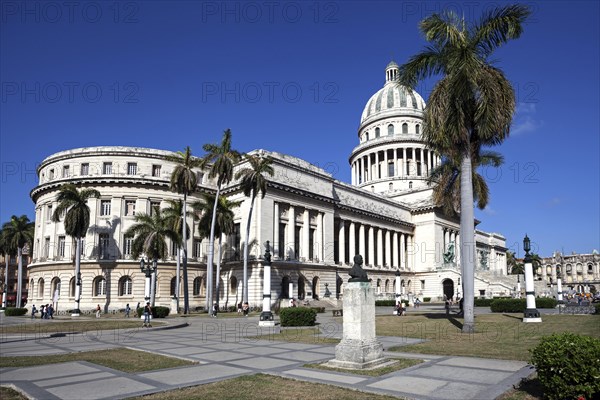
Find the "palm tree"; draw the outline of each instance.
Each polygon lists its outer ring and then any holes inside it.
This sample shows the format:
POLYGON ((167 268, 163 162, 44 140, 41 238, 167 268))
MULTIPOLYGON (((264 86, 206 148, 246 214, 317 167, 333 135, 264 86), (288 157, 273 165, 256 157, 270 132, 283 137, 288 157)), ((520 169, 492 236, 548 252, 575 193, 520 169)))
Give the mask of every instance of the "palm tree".
POLYGON ((538 275, 539 270, 540 280, 542 279, 541 276, 543 275, 542 266, 542 260, 538 253, 531 253, 530 255, 530 259, 532 264, 533 274, 534 276, 538 275))
POLYGON ((460 161, 460 202, 461 252, 464 292, 464 320, 462 332, 474 333, 474 280, 475 254, 472 171, 473 167, 473 155, 479 154, 482 147, 500 144, 507 138, 515 107, 515 97, 513 87, 500 70, 491 65, 489 58, 495 49, 512 39, 518 38, 522 32, 522 25, 530 13, 528 7, 521 5, 510 5, 491 10, 476 24, 469 24, 452 12, 431 15, 420 22, 420 28, 428 41, 433 42, 423 52, 414 56, 400 68, 400 84, 413 89, 419 80, 438 74, 443 75, 432 91, 424 114, 423 137, 428 146, 442 155, 460 161))
POLYGON ((88 199, 100 197, 100 193, 94 189, 83 189, 79 191, 73 184, 67 184, 62 186, 57 197, 58 205, 51 218, 53 222, 59 222, 62 215, 64 215, 64 221, 65 233, 76 240, 75 267, 76 290, 75 295, 76 307, 73 315, 78 316, 80 313, 79 309, 81 294, 81 276, 80 271, 81 249, 81 238, 85 236, 89 227, 90 221, 90 210, 87 204, 88 199))
MULTIPOLYGON (((193 156, 190 148, 188 145, 183 152, 177 152, 172 156, 167 159, 177 164, 171 175, 170 187, 171 189, 183 194, 183 206, 181 215, 183 219, 187 214, 187 196, 195 191, 197 186, 197 182, 196 173, 193 168, 200 168, 201 160, 193 156)), ((189 297, 187 267, 187 233, 181 224, 182 232, 183 260, 184 307, 183 314, 189 314, 189 297)), ((177 277, 177 285, 179 285, 179 274, 177 277)))
MULTIPOLYGON (((180 260, 182 244, 183 222, 183 218, 182 218, 184 206, 183 202, 180 200, 166 200, 169 206, 163 210, 165 218, 166 218, 172 230, 176 232, 178 237, 177 244, 177 257, 176 280, 175 296, 177 303, 177 311, 179 308, 180 282, 180 260)), ((186 222, 185 227, 185 232, 187 238, 189 235, 189 227, 186 222)), ((193 216, 193 213, 186 212, 186 217, 193 216)))
POLYGON ((9 250, 16 248, 17 250, 18 265, 17 282, 17 290, 16 307, 20 309, 22 300, 22 276, 23 272, 22 257, 24 247, 28 244, 31 246, 34 239, 34 222, 30 222, 29 218, 25 215, 21 215, 20 217, 13 215, 10 221, 4 224, 2 228, 2 231, 5 236, 6 244, 9 250))
MULTIPOLYGON (((173 229, 172 220, 166 217, 164 211, 157 207, 151 215, 142 213, 135 215, 134 219, 135 223, 124 233, 134 237, 132 245, 132 258, 137 259, 141 254, 145 254, 151 260, 166 259, 168 254, 167 237, 178 244, 181 238, 180 234, 173 229)), ((153 279, 151 293, 154 293, 155 280, 153 279)), ((151 294, 151 304, 154 304, 154 296, 151 294)))
MULTIPOLYGON (((241 157, 240 153, 231 148, 231 132, 229 128, 224 133, 220 144, 206 144, 202 147, 206 153, 202 161, 202 167, 206 167, 210 165, 208 178, 217 178, 217 189, 213 208, 209 241, 207 267, 207 278, 208 282, 212 282, 213 269, 214 247, 216 217, 218 200, 220 196, 220 192, 223 184, 230 182, 233 177, 233 173, 234 165, 239 161, 241 157)), ((210 283, 207 287, 207 309, 212 303, 212 286, 210 283)))
POLYGON ((237 172, 235 178, 240 179, 243 191, 245 196, 250 197, 250 206, 246 229, 246 234, 244 250, 243 279, 243 302, 248 302, 248 257, 251 221, 255 198, 259 192, 264 199, 267 189, 267 184, 266 173, 273 177, 274 171, 272 165, 272 157, 263 157, 262 155, 252 154, 245 157, 249 164, 249 166, 237 172))
MULTIPOLYGON (((210 235, 212 222, 212 215, 215 215, 216 222, 214 226, 215 235, 219 238, 218 241, 219 254, 217 258, 216 285, 216 302, 219 303, 220 285, 220 267, 222 256, 222 238, 223 234, 228 235, 232 234, 235 228, 234 219, 235 213, 232 211, 242 203, 238 201, 231 201, 226 198, 221 197, 218 199, 216 215, 213 213, 214 203, 216 197, 210 194, 203 194, 202 199, 197 201, 192 204, 193 209, 200 214, 199 221, 199 233, 201 237, 206 237, 210 235)), ((207 309, 209 309, 212 299, 207 296, 206 303, 207 309)), ((212 278, 209 280, 207 276, 207 292, 209 287, 212 287, 212 278)))
MULTIPOLYGON (((441 207, 447 215, 452 216, 456 214, 460 211, 460 163, 450 158, 444 157, 442 163, 433 169, 427 180, 428 185, 434 185, 433 194, 433 200, 435 205, 441 207)), ((473 167, 472 171, 473 191, 473 196, 478 208, 483 210, 489 202, 489 188, 485 180, 477 171, 477 167, 482 166, 489 166, 498 167, 502 164, 504 160, 503 156, 496 152, 488 151, 483 151, 478 155, 473 155, 473 167)))
POLYGON ((511 274, 519 273, 523 273, 522 271, 520 272, 515 272, 519 267, 519 265, 522 269, 523 265, 519 263, 514 252, 510 251, 506 252, 507 265, 508 273, 511 274))
POLYGON ((2 307, 6 309, 7 303, 8 281, 9 260, 11 256, 16 256, 16 248, 11 248, 4 230, 0 231, 0 252, 3 256, 5 261, 4 278, 3 288, 2 303, 2 307))

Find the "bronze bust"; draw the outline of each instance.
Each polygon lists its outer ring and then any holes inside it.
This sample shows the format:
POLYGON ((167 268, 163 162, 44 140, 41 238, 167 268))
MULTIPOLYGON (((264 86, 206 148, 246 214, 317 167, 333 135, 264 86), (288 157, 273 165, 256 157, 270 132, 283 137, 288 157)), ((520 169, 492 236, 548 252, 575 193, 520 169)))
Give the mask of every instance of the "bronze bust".
POLYGON ((368 282, 370 281, 367 276, 366 272, 362 269, 363 259, 361 255, 356 255, 354 258, 354 264, 348 273, 352 277, 347 282, 368 282))

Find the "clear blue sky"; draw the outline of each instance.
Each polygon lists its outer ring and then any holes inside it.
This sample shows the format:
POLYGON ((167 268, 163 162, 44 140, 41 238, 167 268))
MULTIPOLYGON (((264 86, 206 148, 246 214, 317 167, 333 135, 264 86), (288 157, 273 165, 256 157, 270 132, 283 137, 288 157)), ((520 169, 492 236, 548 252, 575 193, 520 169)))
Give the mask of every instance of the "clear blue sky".
MULTIPOLYGON (((350 181, 348 158, 357 141, 357 130, 362 109, 370 96, 384 84, 384 68, 391 58, 401 64, 426 44, 417 27, 420 19, 448 7, 472 20, 491 6, 488 2, 373 1, 261 2, 182 1, 82 2, 1 1, 0 5, 1 163, 0 223, 8 220, 12 214, 34 216, 34 206, 28 194, 36 184, 35 167, 48 155, 69 148, 104 145, 140 146, 178 151, 189 145, 198 156, 204 143, 218 141, 224 129, 232 128, 234 147, 243 152, 259 148, 291 154, 325 168, 341 181, 350 181)), ((510 139, 496 149, 505 155, 505 164, 498 170, 483 171, 491 188, 491 202, 486 210, 477 212, 481 230, 504 233, 509 248, 521 255, 522 239, 527 232, 537 252, 548 257, 553 251, 588 252, 600 248, 599 109, 599 3, 595 1, 528 2, 534 12, 521 39, 509 43, 495 54, 494 58, 516 88, 519 105, 510 139)), ((421 83, 418 90, 426 100, 435 81, 421 83)))

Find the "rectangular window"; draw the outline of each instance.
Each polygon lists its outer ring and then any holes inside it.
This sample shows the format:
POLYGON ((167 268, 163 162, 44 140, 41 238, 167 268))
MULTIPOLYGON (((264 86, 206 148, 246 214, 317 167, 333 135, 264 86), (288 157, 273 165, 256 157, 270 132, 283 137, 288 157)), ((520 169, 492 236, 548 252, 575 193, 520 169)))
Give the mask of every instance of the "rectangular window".
POLYGON ((278 255, 280 259, 284 259, 285 258, 286 238, 286 232, 287 225, 284 223, 280 223, 279 226, 279 238, 278 255))
POLYGON ((126 256, 130 256, 132 252, 132 248, 133 242, 134 237, 129 235, 125 235, 124 238, 123 254, 126 256))
POLYGON ((204 175, 205 174, 201 172, 197 172, 196 175, 197 181, 197 185, 199 185, 203 184, 204 175))
POLYGON ((160 201, 151 201, 150 204, 150 215, 153 216, 156 214, 156 210, 159 210, 160 208, 160 201))
POLYGON ((46 219, 47 217, 47 222, 50 222, 52 217, 53 211, 53 207, 51 204, 47 206, 47 212, 46 219))
POLYGON ((80 175, 84 176, 89 174, 89 163, 82 163, 81 166, 80 175))
POLYGON ((47 258, 49 256, 50 246, 50 238, 48 237, 46 237, 43 251, 43 257, 47 258))
POLYGON ((197 239, 194 239, 193 246, 193 257, 196 258, 200 258, 201 256, 201 240, 197 239))
POLYGON ((62 173, 62 177, 65 178, 69 177, 70 175, 70 169, 69 165, 64 165, 63 168, 62 173))
POLYGON ((179 248, 178 244, 174 241, 171 241, 171 256, 176 257, 177 253, 177 249, 179 248))
POLYGON ((103 165, 103 174, 108 175, 112 174, 112 162, 104 162, 103 165))
POLYGON ((161 173, 161 165, 153 165, 152 168, 152 176, 155 177, 160 177, 161 173))
POLYGON ((54 178, 54 169, 50 169, 49 172, 49 180, 53 180, 54 178))
POLYGON ((393 177, 394 175, 394 164, 395 163, 391 162, 389 163, 388 164, 388 177, 393 177))
POLYGON ((421 284, 421 288, 422 290, 425 289, 425 280, 421 280, 420 282, 421 284))
POLYGON ((136 201, 134 200, 126 200, 125 203, 125 216, 134 216, 135 214, 135 207, 136 201))
POLYGON ((127 174, 130 175, 137 175, 137 163, 128 163, 127 166, 127 174))
POLYGON ((62 258, 63 257, 65 256, 65 244, 66 240, 65 236, 59 236, 58 241, 58 256, 62 258))
POLYGON ((99 258, 102 259, 108 259, 109 257, 109 234, 104 233, 99 235, 99 258))
POLYGON ((101 200, 100 215, 103 216, 109 216, 111 213, 111 200, 101 200))

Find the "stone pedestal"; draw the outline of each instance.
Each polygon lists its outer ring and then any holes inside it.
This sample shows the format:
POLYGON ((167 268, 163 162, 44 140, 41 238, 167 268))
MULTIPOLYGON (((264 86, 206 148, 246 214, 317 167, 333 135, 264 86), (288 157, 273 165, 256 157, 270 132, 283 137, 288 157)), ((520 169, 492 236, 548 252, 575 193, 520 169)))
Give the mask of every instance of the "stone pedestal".
POLYGON ((343 306, 343 337, 341 341, 336 347, 335 359, 328 362, 327 366, 352 369, 369 369, 386 362, 383 356, 383 345, 376 339, 375 326, 375 294, 370 282, 350 282, 344 287, 343 306))

